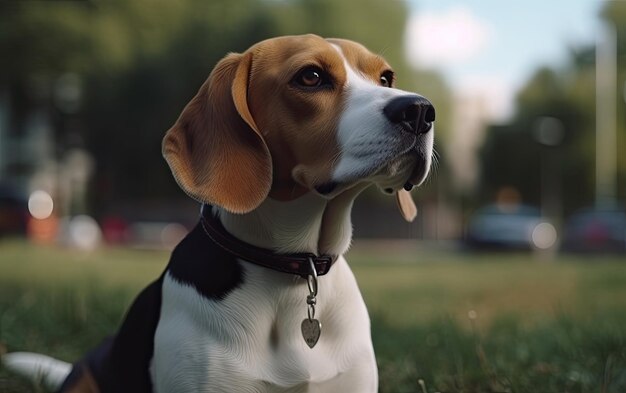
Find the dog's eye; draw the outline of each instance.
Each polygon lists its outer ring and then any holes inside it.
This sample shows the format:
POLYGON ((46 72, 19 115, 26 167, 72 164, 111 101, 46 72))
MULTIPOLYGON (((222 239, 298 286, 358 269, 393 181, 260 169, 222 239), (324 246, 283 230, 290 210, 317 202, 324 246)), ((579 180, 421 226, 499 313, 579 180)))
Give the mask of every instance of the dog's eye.
POLYGON ((330 83, 328 75, 323 71, 316 67, 308 67, 298 73, 294 79, 295 84, 300 85, 298 86, 309 88, 314 88, 329 84, 330 83))
POLYGON ((391 71, 384 71, 380 77, 380 80, 381 86, 386 87, 392 87, 394 79, 394 73, 391 71))

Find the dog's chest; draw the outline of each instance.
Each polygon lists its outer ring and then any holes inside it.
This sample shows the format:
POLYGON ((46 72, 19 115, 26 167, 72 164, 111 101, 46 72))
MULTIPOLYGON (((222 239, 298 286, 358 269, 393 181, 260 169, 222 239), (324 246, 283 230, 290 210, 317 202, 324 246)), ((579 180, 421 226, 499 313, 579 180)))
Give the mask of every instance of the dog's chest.
POLYGON ((220 299, 209 299, 192 286, 177 280, 170 273, 164 278, 161 316, 155 335, 155 350, 151 370, 155 392, 302 392, 327 391, 337 384, 349 386, 362 383, 345 379, 367 379, 368 372, 375 381, 375 366, 371 344, 367 313, 354 279, 345 261, 340 260, 328 275, 321 278, 316 317, 322 322, 322 335, 317 345, 312 349, 307 346, 300 331, 300 324, 306 316, 306 281, 300 278, 243 263, 243 281, 220 299), (364 372, 351 370, 355 367, 363 368, 364 372))

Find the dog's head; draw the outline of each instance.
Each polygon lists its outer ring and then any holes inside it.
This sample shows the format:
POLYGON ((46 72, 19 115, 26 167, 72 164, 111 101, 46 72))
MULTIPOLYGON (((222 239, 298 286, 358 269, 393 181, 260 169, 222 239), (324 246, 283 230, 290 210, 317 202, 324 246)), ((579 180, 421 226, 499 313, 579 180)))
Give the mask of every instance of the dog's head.
POLYGON ((326 39, 313 35, 274 38, 256 44, 242 54, 230 54, 220 61, 164 139, 163 153, 177 181, 186 193, 202 202, 221 206, 230 212, 243 213, 253 210, 269 197, 281 200, 293 199, 307 192, 316 192, 327 198, 332 198, 357 184, 365 182, 374 183, 387 192, 397 192, 407 205, 405 188, 422 183, 429 172, 433 142, 432 123, 436 115, 432 106, 424 97, 394 88, 394 72, 386 61, 355 42, 337 39, 326 39))

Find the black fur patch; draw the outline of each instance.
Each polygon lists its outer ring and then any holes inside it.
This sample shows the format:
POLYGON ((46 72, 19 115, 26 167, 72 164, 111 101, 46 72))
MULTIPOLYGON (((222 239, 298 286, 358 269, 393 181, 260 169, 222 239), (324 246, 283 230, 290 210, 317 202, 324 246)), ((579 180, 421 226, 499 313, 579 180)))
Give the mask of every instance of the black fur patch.
POLYGON ((243 270, 241 265, 234 256, 213 242, 204 232, 203 227, 199 223, 176 248, 173 252, 168 270, 170 274, 177 282, 192 286, 203 296, 212 300, 221 300, 231 291, 243 283, 243 270))

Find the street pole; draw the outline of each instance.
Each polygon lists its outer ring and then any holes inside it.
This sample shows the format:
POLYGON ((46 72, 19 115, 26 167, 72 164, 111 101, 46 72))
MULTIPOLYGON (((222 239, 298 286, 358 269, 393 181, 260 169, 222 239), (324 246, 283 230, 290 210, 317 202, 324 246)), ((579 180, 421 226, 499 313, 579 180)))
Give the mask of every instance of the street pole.
POLYGON ((596 179, 595 202, 596 208, 601 208, 614 203, 616 199, 617 159, 616 126, 616 93, 617 89, 616 64, 616 36, 615 27, 608 22, 599 26, 597 31, 596 60, 596 179))
POLYGON ((561 177, 561 160, 559 147, 562 143, 565 136, 565 128, 563 123, 560 119, 549 116, 542 116, 537 119, 533 127, 534 139, 539 143, 541 151, 541 211, 542 217, 551 220, 558 229, 560 229, 562 218, 561 177))

